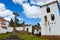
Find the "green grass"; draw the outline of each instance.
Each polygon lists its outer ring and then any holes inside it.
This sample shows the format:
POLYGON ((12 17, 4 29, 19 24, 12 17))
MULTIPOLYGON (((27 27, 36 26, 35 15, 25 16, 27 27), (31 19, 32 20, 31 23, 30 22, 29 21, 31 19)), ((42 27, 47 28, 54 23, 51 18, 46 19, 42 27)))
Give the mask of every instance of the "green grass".
MULTIPOLYGON (((25 40, 46 40, 48 39, 43 39, 37 36, 29 35, 25 34, 21 34, 17 33, 18 37, 23 38, 25 40)), ((0 40, 3 38, 6 38, 10 36, 12 34, 10 33, 6 34, 0 34, 0 40)))

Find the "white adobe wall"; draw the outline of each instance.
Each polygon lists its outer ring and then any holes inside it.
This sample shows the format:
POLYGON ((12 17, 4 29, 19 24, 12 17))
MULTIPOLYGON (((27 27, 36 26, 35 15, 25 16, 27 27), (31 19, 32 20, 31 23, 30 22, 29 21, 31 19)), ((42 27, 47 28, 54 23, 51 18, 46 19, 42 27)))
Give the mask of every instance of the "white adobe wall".
POLYGON ((28 27, 28 32, 32 33, 32 26, 26 26, 25 29, 26 32, 27 30, 28 27))
POLYGON ((6 31, 7 29, 7 32, 12 32, 13 31, 13 27, 7 27, 6 31))
POLYGON ((6 29, 0 28, 0 33, 6 33, 7 32, 6 29))
POLYGON ((17 30, 20 31, 18 30, 23 30, 23 27, 16 27, 17 30))
MULTIPOLYGON (((42 13, 42 16, 41 16, 42 18, 41 18, 42 19, 42 22, 41 22, 41 33, 42 33, 42 35, 60 35, 60 21, 59 20, 60 20, 60 18, 59 18, 59 10, 58 10, 58 5, 57 5, 57 2, 49 5, 48 5, 48 7, 50 7, 51 12, 49 13, 46 12, 46 8, 47 6, 41 7, 41 13, 42 13), (44 16, 47 15, 47 18, 48 20, 47 21, 49 21, 49 23, 50 25, 47 24, 47 31, 45 31, 45 25, 44 25, 44 16), (55 15, 55 21, 51 21, 51 17, 50 16, 51 16, 51 14, 54 14, 55 15), (51 27, 51 32, 49 33, 49 27, 51 27), (52 24, 53 23, 55 22, 55 24, 52 24), (50 23, 51 23, 51 24, 50 23)), ((47 23, 48 23, 48 22, 47 23)))
POLYGON ((34 31, 34 34, 40 34, 38 33, 42 31, 39 29, 38 28, 38 32, 36 28, 34 31))
MULTIPOLYGON (((25 26, 25 31, 27 31, 27 27, 28 28, 28 32, 30 32, 31 34, 32 30, 32 26, 25 26)), ((23 30, 24 28, 24 27, 16 27, 17 30, 23 30)))

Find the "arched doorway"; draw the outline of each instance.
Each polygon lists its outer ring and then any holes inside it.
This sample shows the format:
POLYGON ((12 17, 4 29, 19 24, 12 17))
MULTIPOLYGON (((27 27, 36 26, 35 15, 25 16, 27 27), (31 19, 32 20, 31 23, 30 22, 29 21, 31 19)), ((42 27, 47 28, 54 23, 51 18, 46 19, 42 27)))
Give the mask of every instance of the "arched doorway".
POLYGON ((28 29, 27 27, 27 31, 28 33, 28 29))

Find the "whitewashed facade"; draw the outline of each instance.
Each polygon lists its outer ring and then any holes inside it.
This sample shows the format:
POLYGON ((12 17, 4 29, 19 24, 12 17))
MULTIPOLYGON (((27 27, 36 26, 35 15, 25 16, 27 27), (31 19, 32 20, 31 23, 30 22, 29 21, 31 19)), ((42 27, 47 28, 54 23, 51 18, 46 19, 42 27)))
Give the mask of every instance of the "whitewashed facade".
POLYGON ((42 16, 41 20, 42 18, 41 27, 41 34, 44 35, 60 35, 60 20, 59 16, 60 18, 59 13, 58 3, 59 2, 55 1, 41 6, 40 5, 41 11, 41 15, 42 13, 41 18, 42 16), (48 8, 48 9, 47 10, 47 8, 48 8), (49 8, 50 8, 50 9, 49 10, 49 8))
MULTIPOLYGON (((20 31, 24 30, 30 33, 32 33, 32 26, 28 25, 30 26, 26 26, 22 27, 24 26, 16 27, 17 32, 18 31, 20 31)), ((6 31, 8 32, 12 32, 13 31, 13 27, 7 27, 6 31)))
POLYGON ((35 29, 34 32, 34 34, 40 34, 41 33, 41 29, 37 29, 39 30, 35 29))
POLYGON ((25 26, 25 31, 29 31, 27 32, 32 33, 32 26, 25 26))
POLYGON ((30 26, 25 25, 27 26, 22 27, 24 26, 17 27, 15 28, 19 31, 24 30, 30 33, 32 33, 32 26, 28 25, 30 26))

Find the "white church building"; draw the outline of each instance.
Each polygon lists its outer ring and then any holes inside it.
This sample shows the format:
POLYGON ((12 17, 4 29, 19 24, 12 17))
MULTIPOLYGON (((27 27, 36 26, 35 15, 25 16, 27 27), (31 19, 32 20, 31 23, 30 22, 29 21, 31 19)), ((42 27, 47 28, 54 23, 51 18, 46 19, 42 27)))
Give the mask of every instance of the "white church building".
POLYGON ((59 12, 58 1, 53 1, 55 2, 51 2, 47 4, 40 6, 41 12, 42 15, 40 16, 42 17, 41 20, 42 20, 41 23, 41 35, 60 35, 60 19, 59 12))

